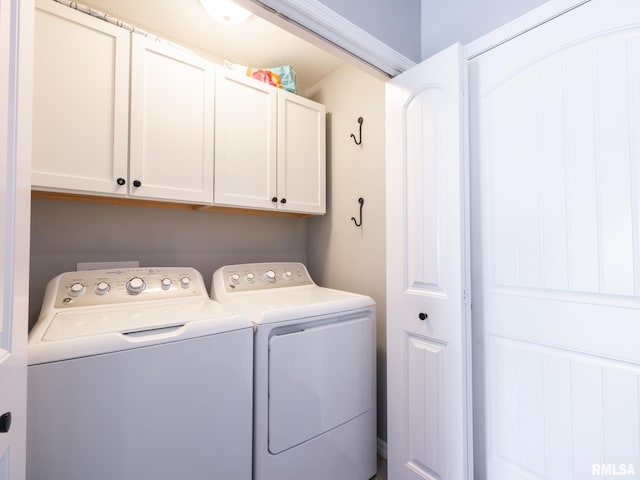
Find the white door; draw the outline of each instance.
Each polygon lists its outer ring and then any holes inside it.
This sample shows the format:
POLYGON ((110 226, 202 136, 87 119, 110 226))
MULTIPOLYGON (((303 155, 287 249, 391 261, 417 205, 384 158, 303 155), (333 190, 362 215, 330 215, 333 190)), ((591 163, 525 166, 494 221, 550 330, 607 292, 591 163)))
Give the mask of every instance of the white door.
POLYGON ((276 168, 277 138, 277 90, 269 85, 218 67, 216 74, 216 98, 215 163, 214 204, 263 209, 275 209, 277 205, 277 172, 276 168))
POLYGON ((278 208, 286 211, 323 214, 326 210, 326 133, 325 106, 286 91, 278 91, 278 143, 277 156, 278 160, 277 171, 278 208))
POLYGON ((31 33, 33 3, 26 1, 12 0, 0 0, 0 146, 0 242, 0 480, 23 480, 25 476, 26 426, 26 355, 27 329, 30 166, 28 156, 30 151, 31 83, 29 79, 32 41, 31 33))
POLYGON ((38 0, 35 15, 33 141, 32 181, 35 189, 57 190, 116 195, 127 195, 126 184, 128 163, 129 75, 129 58, 130 32, 124 29, 50 0, 38 0))
POLYGON ((213 202, 214 122, 214 65, 193 54, 136 33, 132 35, 131 68, 131 110, 129 176, 129 195, 139 197, 209 204, 213 202))
POLYGON ((477 397, 484 405, 477 422, 477 478, 496 480, 541 479, 640 478, 640 8, 637 0, 592 0, 586 4, 509 41, 474 59, 470 65, 471 90, 470 117, 474 278, 475 367, 484 366, 484 388, 477 397))
POLYGON ((470 332, 470 315, 468 299, 467 182, 464 129, 466 106, 463 91, 466 80, 460 45, 454 45, 388 82, 386 93, 387 135, 387 324, 388 454, 389 478, 395 480, 439 479, 456 480, 471 478, 470 332))

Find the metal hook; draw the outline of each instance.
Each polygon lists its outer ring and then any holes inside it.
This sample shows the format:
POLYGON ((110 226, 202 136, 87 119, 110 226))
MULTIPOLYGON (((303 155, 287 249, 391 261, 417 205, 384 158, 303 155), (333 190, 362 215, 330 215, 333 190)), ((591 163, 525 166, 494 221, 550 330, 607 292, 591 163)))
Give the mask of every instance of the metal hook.
POLYGON ((358 200, 358 201, 360 205, 360 212, 359 217, 360 215, 360 220, 359 222, 354 218, 356 217, 351 217, 351 219, 357 227, 361 227, 362 223, 362 212, 364 201, 364 200, 361 196, 358 200))
POLYGON ((360 145, 362 142, 362 131, 363 117, 359 117, 357 121, 358 121, 359 125, 359 141, 354 134, 351 134, 351 136, 356 144, 356 145, 360 145))

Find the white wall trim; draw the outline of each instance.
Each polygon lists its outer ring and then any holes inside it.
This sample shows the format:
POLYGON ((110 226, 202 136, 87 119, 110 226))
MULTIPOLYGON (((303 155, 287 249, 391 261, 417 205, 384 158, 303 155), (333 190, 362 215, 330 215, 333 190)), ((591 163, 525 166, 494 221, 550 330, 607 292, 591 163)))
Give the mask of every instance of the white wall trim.
POLYGON ((481 37, 473 41, 466 45, 466 51, 467 59, 470 60, 485 52, 522 34, 544 23, 577 7, 590 1, 591 0, 550 0, 550 1, 481 37))
POLYGON ((283 18, 298 25, 387 74, 394 76, 414 66, 415 62, 406 57, 335 12, 317 0, 250 0, 283 18))

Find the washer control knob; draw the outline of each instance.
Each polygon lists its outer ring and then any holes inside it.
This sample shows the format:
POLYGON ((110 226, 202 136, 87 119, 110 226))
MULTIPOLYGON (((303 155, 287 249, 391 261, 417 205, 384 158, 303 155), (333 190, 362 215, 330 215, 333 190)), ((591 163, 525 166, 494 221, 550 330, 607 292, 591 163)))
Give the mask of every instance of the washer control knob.
POLYGON ((138 277, 134 277, 129 280, 126 285, 126 289, 128 293, 133 294, 138 294, 145 290, 146 284, 142 278, 138 277))
POLYGON ((168 290, 171 286, 172 282, 170 278, 169 278, 166 277, 161 280, 161 289, 164 290, 168 290))
POLYGON ((291 271, 285 271, 283 275, 283 278, 286 280, 291 280, 293 277, 293 275, 291 271))
POLYGON ((190 278, 185 276, 180 279, 180 284, 181 288, 186 289, 190 287, 191 282, 190 278))
POLYGON ((253 283, 255 280, 255 275, 252 273, 250 272, 245 275, 246 282, 253 283))
POLYGON ((272 270, 268 270, 263 274, 265 281, 266 281, 270 283, 275 283, 276 279, 276 273, 272 270))
POLYGON ((69 294, 74 297, 77 297, 81 295, 85 292, 85 286, 81 283, 75 283, 70 286, 69 290, 69 294))
POLYGON ((240 283, 240 275, 238 274, 233 274, 230 276, 230 280, 232 284, 237 285, 240 283))
POLYGON ((95 293, 98 295, 103 295, 107 293, 110 289, 110 284, 104 281, 101 281, 96 284, 95 293))

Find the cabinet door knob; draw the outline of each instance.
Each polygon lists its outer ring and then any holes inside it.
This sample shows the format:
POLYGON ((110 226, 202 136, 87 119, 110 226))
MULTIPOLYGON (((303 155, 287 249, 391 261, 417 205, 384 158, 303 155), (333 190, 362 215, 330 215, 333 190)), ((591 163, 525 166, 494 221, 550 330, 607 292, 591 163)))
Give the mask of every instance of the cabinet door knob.
POLYGON ((282 198, 280 201, 280 203, 285 204, 287 202, 286 198, 282 198))
POLYGON ((418 316, 420 320, 426 320, 428 318, 428 314, 426 313, 421 312, 418 316))
POLYGON ((5 433, 9 432, 11 424, 11 412, 7 412, 0 416, 0 433, 5 433))
POLYGON ((125 185, 126 181, 124 178, 120 177, 118 179, 117 177, 116 183, 121 186, 125 185))
POLYGON ((140 187, 142 185, 141 181, 137 180, 134 180, 133 182, 133 186, 136 187, 140 187))
POLYGON ((275 197, 272 197, 271 201, 275 203, 276 202, 278 201, 277 197, 273 196, 275 197))

